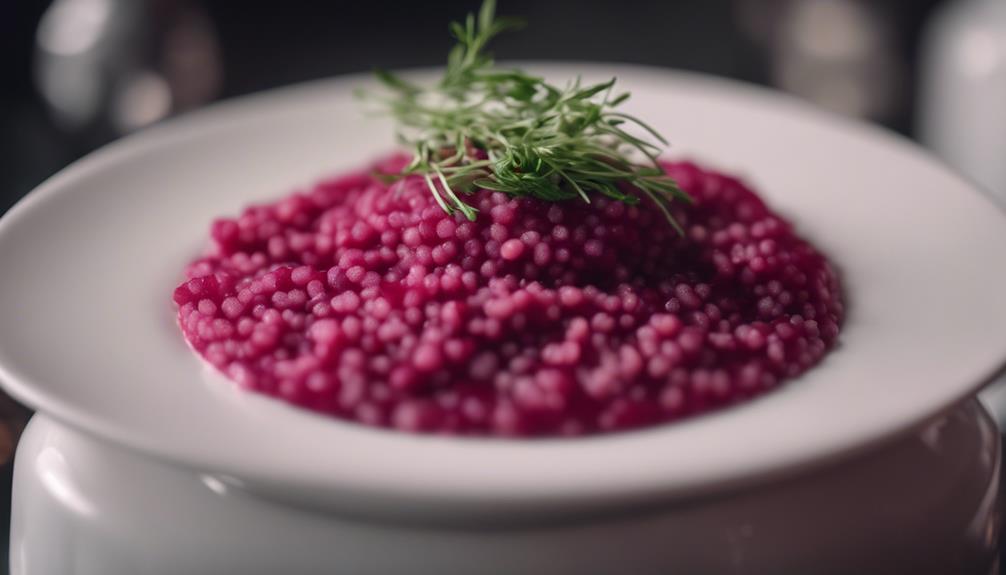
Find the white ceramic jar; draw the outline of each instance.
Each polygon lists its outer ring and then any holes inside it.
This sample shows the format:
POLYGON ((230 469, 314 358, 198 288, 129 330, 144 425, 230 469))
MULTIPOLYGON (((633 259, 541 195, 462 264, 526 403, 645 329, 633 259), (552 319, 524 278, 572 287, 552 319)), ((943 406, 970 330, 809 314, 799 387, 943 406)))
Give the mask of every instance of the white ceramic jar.
POLYGON ((290 574, 417 575, 603 575, 687 573, 717 574, 990 573, 995 562, 998 526, 999 437, 987 413, 973 400, 906 436, 835 464, 682 501, 648 500, 600 514, 570 509, 495 524, 488 506, 468 505, 448 521, 393 520, 293 506, 238 489, 214 477, 166 464, 86 436, 38 415, 26 430, 17 454, 11 546, 13 575, 177 575, 181 573, 265 575, 290 574))

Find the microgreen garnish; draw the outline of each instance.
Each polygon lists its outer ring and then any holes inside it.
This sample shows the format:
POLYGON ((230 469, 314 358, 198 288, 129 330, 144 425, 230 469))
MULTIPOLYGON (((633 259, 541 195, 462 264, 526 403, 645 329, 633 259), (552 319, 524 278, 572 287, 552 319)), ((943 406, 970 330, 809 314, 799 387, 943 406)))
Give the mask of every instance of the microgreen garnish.
POLYGON ((448 213, 460 212, 474 221, 478 210, 462 199, 481 188, 548 201, 578 199, 590 203, 593 193, 631 204, 638 203, 642 194, 650 198, 674 227, 681 231, 668 206, 673 199, 691 200, 659 166, 657 157, 666 141, 660 134, 639 119, 616 109, 629 98, 629 92, 614 93, 615 80, 583 86, 579 78, 560 88, 519 70, 498 68, 485 49, 490 40, 503 31, 523 25, 517 20, 495 17, 495 0, 485 0, 477 16, 470 13, 464 22, 453 22, 449 29, 458 42, 450 52, 445 74, 435 87, 419 86, 387 71, 376 72, 390 94, 379 98, 385 109, 399 122, 399 140, 411 149, 414 157, 402 174, 421 174, 435 200, 448 213))

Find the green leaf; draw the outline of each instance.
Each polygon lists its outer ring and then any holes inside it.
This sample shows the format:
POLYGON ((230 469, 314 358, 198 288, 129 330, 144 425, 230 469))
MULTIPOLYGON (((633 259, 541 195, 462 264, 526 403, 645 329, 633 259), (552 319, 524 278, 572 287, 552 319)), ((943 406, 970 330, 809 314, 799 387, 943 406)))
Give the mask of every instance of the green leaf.
POLYGON ((619 95, 609 102, 609 106, 616 107, 623 103, 630 98, 630 92, 624 92, 619 95))
POLYGON ((375 76, 384 84, 391 89, 405 94, 412 95, 421 92, 421 89, 407 82, 391 72, 381 69, 376 69, 374 72, 375 76))
POLYGON ((513 190, 510 187, 503 185, 495 180, 488 178, 481 178, 474 181, 473 185, 486 190, 494 191, 507 192, 513 190))
POLYGON ((448 55, 448 69, 459 67, 464 56, 464 48, 462 45, 458 44, 451 49, 448 55))
POLYGON ((534 97, 537 92, 534 86, 524 83, 516 83, 505 93, 509 97, 520 101, 529 102, 534 97))
POLYGON ((614 78, 606 82, 594 85, 580 90, 575 93, 574 98, 580 100, 588 99, 603 91, 608 89, 614 85, 616 79, 614 78))
POLYGON ((479 29, 483 31, 489 30, 492 28, 495 17, 496 4, 495 0, 484 0, 479 11, 478 19, 479 29))

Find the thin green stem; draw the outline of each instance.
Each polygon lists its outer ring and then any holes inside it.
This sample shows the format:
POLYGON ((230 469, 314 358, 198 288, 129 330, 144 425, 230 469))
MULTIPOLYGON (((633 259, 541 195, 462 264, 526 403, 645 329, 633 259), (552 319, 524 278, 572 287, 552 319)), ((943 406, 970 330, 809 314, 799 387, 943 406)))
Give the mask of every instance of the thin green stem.
POLYGON ((477 217, 477 211, 460 197, 484 189, 551 202, 578 198, 587 203, 596 194, 632 204, 647 195, 677 230, 681 231, 668 207, 669 201, 690 199, 661 168, 657 157, 667 142, 652 125, 616 108, 630 97, 627 91, 613 97, 616 79, 590 84, 577 77, 561 88, 519 70, 497 68, 485 48, 498 33, 521 25, 513 20, 496 17, 494 0, 485 0, 479 12, 449 26, 457 44, 450 52, 444 77, 433 88, 418 86, 386 71, 378 74, 389 93, 373 98, 399 123, 399 140, 412 149, 414 157, 401 175, 421 175, 437 203, 447 212, 461 211, 470 221, 477 217))

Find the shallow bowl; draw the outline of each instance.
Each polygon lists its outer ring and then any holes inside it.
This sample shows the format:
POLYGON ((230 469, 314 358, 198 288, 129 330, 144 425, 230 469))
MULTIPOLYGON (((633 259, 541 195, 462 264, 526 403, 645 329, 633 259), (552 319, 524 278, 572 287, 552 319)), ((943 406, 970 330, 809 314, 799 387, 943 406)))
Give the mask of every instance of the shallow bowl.
POLYGON ((434 518, 469 517, 475 508, 483 521, 621 507, 659 498, 673 500, 756 482, 835 460, 906 433, 975 392, 1001 368, 1006 350, 1006 259, 1006 219, 969 184, 907 141, 875 128, 841 119, 768 91, 728 81, 663 70, 619 65, 547 64, 531 68, 550 77, 598 80, 615 76, 633 95, 625 109, 646 119, 674 141, 671 156, 692 158, 743 177, 834 261, 841 273, 850 306, 839 347, 811 372, 754 402, 680 423, 634 432, 571 440, 479 440, 418 436, 374 430, 308 413, 207 378, 203 363, 187 348, 176 325, 170 296, 184 266, 203 247, 211 219, 363 164, 394 146, 389 124, 363 115, 351 92, 370 79, 353 76, 282 89, 214 106, 119 141, 77 162, 39 187, 0 220, 0 326, 0 381, 13 396, 69 426, 160 459, 294 501, 360 513, 434 518))

